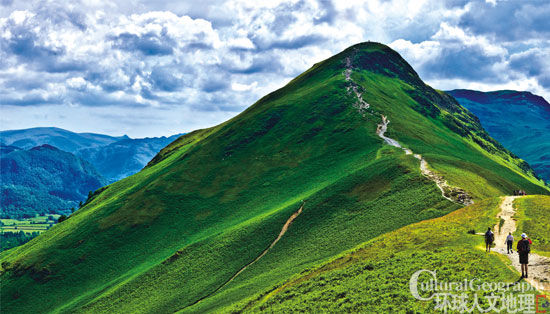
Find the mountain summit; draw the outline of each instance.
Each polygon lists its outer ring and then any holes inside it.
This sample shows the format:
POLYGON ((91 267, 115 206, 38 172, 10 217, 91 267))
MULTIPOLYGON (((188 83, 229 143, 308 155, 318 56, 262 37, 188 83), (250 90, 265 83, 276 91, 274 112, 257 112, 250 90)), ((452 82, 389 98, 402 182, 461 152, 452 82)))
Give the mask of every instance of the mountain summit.
POLYGON ((508 194, 520 188, 532 193, 549 193, 524 162, 514 157, 483 130, 478 120, 451 97, 424 84, 413 69, 393 50, 378 43, 363 43, 351 47, 311 68, 282 88, 267 95, 233 119, 212 128, 199 130, 181 137, 166 147, 140 172, 109 186, 68 219, 25 245, 0 254, 2 310, 14 312, 58 311, 155 312, 231 310, 232 304, 249 298, 260 291, 267 294, 271 287, 377 236, 422 220, 441 216, 480 199, 508 194))

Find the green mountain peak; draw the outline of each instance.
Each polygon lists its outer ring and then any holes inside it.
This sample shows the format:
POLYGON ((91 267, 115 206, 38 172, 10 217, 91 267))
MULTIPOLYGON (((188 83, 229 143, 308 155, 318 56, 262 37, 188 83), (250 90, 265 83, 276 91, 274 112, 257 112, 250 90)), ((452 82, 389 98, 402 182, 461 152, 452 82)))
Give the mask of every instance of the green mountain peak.
POLYGON ((139 173, 110 185, 69 218, 25 245, 0 254, 2 311, 60 311, 161 312, 187 311, 198 312, 227 309, 234 303, 246 299, 370 239, 415 222, 444 215, 461 207, 469 201, 509 194, 519 187, 531 193, 549 194, 548 189, 532 175, 530 168, 489 137, 474 117, 451 97, 424 84, 410 66, 395 52, 380 43, 361 43, 315 65, 282 88, 267 95, 239 115, 220 125, 186 134, 166 147, 139 173))

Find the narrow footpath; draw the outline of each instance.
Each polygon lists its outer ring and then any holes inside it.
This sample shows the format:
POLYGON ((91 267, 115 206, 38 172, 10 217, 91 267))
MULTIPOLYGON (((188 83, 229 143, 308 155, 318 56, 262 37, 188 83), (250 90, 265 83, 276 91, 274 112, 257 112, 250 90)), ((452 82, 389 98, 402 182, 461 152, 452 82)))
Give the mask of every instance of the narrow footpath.
MULTIPOLYGON (((516 210, 513 205, 514 199, 515 199, 521 196, 506 196, 503 200, 500 206, 501 210, 497 217, 502 218, 504 221, 503 225, 499 228, 499 223, 493 229, 495 236, 495 246, 494 251, 508 256, 511 261, 514 268, 521 274, 521 267, 518 254, 516 250, 517 243, 519 239, 515 238, 513 247, 514 251, 512 254, 507 254, 506 239, 507 235, 510 233, 514 234, 517 228, 515 219, 513 219, 516 210)), ((549 258, 532 253, 529 256, 529 263, 528 270, 529 278, 524 279, 527 281, 533 286, 539 290, 550 291, 550 258, 549 258)))
POLYGON ((271 243, 269 247, 264 250, 260 255, 250 262, 243 267, 238 271, 229 279, 222 284, 217 288, 208 294, 198 299, 194 302, 186 306, 187 307, 192 306, 211 296, 226 286, 231 282, 250 266, 255 263, 268 253, 283 236, 287 231, 289 227, 296 218, 302 213, 305 202, 303 202, 299 209, 289 217, 283 226, 279 234, 275 240, 271 243))
MULTIPOLYGON (((389 145, 402 149, 406 155, 412 155, 420 161, 420 170, 423 175, 435 183, 440 190, 443 197, 452 202, 458 203, 467 206, 474 203, 471 196, 463 189, 449 185, 445 179, 434 171, 430 169, 426 160, 419 154, 414 154, 410 148, 403 147, 397 140, 384 136, 390 122, 386 116, 381 115, 382 121, 377 127, 376 134, 381 138, 389 145)), ((353 106, 358 109, 359 113, 365 116, 365 110, 370 108, 370 104, 363 100, 360 90, 362 88, 351 79, 352 69, 351 60, 348 56, 345 60, 346 69, 344 70, 345 80, 350 84, 346 88, 348 92, 353 91, 357 99, 353 106)))

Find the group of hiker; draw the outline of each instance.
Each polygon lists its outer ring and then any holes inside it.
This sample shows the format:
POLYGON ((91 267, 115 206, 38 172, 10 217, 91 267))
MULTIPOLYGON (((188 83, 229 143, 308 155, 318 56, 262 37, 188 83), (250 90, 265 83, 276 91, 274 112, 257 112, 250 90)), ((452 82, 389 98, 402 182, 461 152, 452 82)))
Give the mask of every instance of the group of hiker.
MULTIPOLYGON (((528 278, 528 259, 532 242, 525 233, 521 233, 521 239, 517 243, 516 247, 519 257, 519 261, 521 265, 522 274, 522 278, 528 278)), ((494 234, 489 227, 485 235, 486 252, 490 252, 492 246, 494 241, 494 234)), ((510 232, 504 241, 507 246, 507 254, 513 254, 514 252, 513 248, 514 238, 510 232)))

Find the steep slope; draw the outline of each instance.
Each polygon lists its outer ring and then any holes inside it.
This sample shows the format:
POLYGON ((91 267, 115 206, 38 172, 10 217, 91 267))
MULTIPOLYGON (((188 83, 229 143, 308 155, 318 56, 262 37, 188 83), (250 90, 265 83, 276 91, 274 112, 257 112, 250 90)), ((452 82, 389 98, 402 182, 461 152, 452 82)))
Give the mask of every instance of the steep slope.
POLYGON ((459 89, 447 92, 458 100, 460 104, 475 114, 480 120, 483 126, 491 136, 501 143, 512 152, 525 160, 531 165, 538 175, 550 183, 550 104, 542 97, 526 92, 512 91, 508 90, 488 92, 482 92, 470 90, 459 89))
POLYGON ((533 242, 533 252, 550 258, 550 230, 548 227, 550 224, 550 197, 546 196, 527 196, 515 200, 514 206, 518 208, 517 212, 514 218, 518 219, 518 226, 515 236, 518 237, 523 233, 527 234, 533 242))
POLYGON ((94 191, 104 185, 106 181, 95 169, 91 164, 70 153, 62 151, 52 146, 46 144, 27 150, 11 147, 1 146, 2 153, 0 157, 1 184, 0 188, 1 194, 0 206, 2 215, 15 218, 27 216, 32 217, 36 214, 53 213, 70 213, 70 207, 77 208, 80 201, 85 201, 90 191, 94 191))
POLYGON ((413 154, 420 154, 432 172, 444 178, 449 185, 462 189, 475 201, 490 196, 507 194, 520 187, 532 193, 548 193, 547 189, 534 178, 529 166, 514 158, 482 129, 478 120, 446 94, 438 92, 425 85, 411 67, 395 52, 382 44, 364 43, 349 48, 341 53, 314 66, 284 87, 266 96, 238 116, 216 127, 195 131, 180 138, 165 148, 139 173, 110 185, 73 216, 24 246, 0 254, 2 311, 38 311, 160 312, 213 310, 249 297, 374 237, 421 220, 441 216, 462 206, 447 199, 432 178, 423 175, 420 162, 413 154), (390 119, 385 135, 415 153, 409 155, 385 142, 376 132, 382 115, 390 119), (301 206, 302 210, 275 245, 262 255, 301 206))

